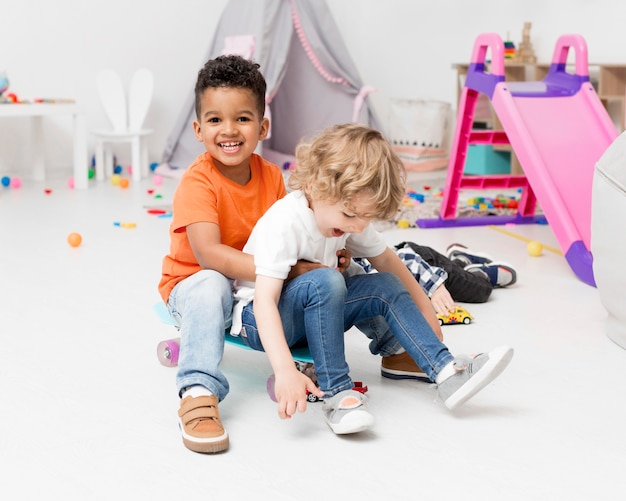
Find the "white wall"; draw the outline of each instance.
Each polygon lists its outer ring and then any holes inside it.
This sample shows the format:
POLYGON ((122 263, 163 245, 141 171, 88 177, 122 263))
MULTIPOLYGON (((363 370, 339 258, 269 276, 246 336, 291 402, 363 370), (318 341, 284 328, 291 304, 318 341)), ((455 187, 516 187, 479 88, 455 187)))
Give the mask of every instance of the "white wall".
MULTIPOLYGON (((10 90, 25 99, 37 97, 75 97, 84 108, 89 129, 109 126, 96 94, 95 75, 101 67, 114 67, 127 83, 136 67, 145 66, 155 73, 155 96, 145 124, 156 130, 149 143, 151 162, 160 160, 166 138, 185 98, 192 90, 197 71, 203 63, 216 25, 227 0, 0 0, 0 70, 5 69, 11 82, 10 90)), ((519 43, 524 21, 532 21, 532 43, 540 62, 549 62, 557 37, 565 33, 580 33, 587 40, 590 62, 626 63, 626 44, 621 40, 626 14, 626 3, 622 0, 528 0, 513 2, 502 0, 442 0, 438 2, 418 0, 326 0, 364 81, 379 90, 371 97, 380 117, 386 121, 388 100, 392 97, 429 98, 456 102, 456 83, 451 64, 468 62, 476 34, 494 31, 519 43)), ((0 119, 0 175, 26 169, 30 160, 30 126, 28 120, 0 119)), ((46 120, 46 159, 54 167, 69 170, 71 163, 71 130, 67 119, 46 120)), ((128 163, 129 154, 122 147, 117 155, 122 163, 128 163)))

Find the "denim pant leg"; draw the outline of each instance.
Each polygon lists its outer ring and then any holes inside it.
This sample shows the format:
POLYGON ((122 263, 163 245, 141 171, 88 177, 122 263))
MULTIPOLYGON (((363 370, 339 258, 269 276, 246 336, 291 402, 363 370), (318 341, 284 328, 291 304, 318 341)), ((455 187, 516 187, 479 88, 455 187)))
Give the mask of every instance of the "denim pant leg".
POLYGON ((467 271, 461 266, 440 253, 429 247, 418 245, 412 242, 403 242, 395 247, 400 248, 408 244, 414 252, 420 255, 428 264, 444 269, 449 274, 445 284, 454 301, 470 303, 483 303, 487 301, 491 294, 493 287, 489 279, 479 274, 472 273, 467 271))
POLYGON ((201 385, 207 388, 222 401, 230 391, 227 379, 219 369, 224 350, 225 328, 231 323, 233 303, 232 286, 231 281, 221 274, 212 270, 201 270, 176 285, 169 297, 168 308, 172 317, 180 327, 181 341, 176 381, 179 392, 186 387, 194 385, 201 385))
POLYGON ((375 355, 380 355, 384 357, 396 354, 402 346, 391 330, 383 315, 374 317, 359 321, 355 325, 358 329, 370 339, 369 348, 370 352, 375 355))
MULTIPOLYGON (((278 307, 288 345, 292 347, 307 341, 314 363, 320 389, 329 397, 339 392, 353 387, 353 383, 349 375, 349 368, 345 358, 344 335, 344 308, 346 289, 345 279, 339 272, 330 268, 318 268, 297 277, 284 285, 278 307)), ((253 313, 253 305, 249 304, 244 309, 242 320, 246 336, 245 342, 254 349, 263 350, 253 313)))
POLYGON ((347 279, 347 294, 345 307, 346 321, 350 325, 357 325, 367 319, 382 316, 394 335, 402 346, 429 377, 433 381, 444 366, 451 362, 454 358, 447 348, 437 337, 408 292, 397 277, 390 273, 375 273, 377 274, 357 275, 347 279))

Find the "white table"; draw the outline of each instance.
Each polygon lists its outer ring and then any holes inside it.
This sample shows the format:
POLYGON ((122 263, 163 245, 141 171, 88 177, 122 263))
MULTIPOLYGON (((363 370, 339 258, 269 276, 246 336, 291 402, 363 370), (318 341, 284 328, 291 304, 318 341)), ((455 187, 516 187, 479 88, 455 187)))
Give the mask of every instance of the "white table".
POLYGON ((74 185, 75 189, 86 189, 88 185, 88 167, 87 140, 84 117, 78 105, 74 103, 56 102, 58 103, 22 103, 18 104, 0 103, 0 117, 31 117, 33 125, 33 142, 35 146, 33 150, 34 160, 33 174, 35 180, 45 180, 44 138, 43 131, 43 116, 71 115, 73 120, 73 163, 74 185))

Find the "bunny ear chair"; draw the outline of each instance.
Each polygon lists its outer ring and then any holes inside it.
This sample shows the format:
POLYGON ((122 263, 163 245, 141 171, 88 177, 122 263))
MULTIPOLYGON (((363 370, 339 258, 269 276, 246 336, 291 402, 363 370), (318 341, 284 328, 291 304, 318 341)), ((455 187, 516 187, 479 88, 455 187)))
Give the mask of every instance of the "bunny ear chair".
POLYGON ((148 164, 146 138, 154 131, 142 127, 152 100, 154 83, 153 74, 144 67, 136 71, 131 80, 127 101, 126 93, 120 76, 113 69, 102 69, 97 76, 97 90, 103 108, 112 128, 108 130, 94 130, 96 158, 95 164, 97 181, 113 175, 113 163, 112 143, 127 143, 131 145, 132 176, 133 180, 138 181, 143 177, 147 177, 149 169, 148 164))

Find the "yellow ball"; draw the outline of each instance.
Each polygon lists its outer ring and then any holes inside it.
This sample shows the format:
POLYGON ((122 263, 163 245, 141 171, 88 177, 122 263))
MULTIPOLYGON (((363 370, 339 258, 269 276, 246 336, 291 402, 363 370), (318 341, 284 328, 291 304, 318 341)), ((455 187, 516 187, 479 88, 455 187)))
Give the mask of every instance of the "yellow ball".
POLYGON ((404 219, 401 219, 397 221, 397 224, 398 228, 405 229, 410 227, 410 224, 408 220, 404 219))
POLYGON ((532 241, 528 243, 527 248, 528 253, 530 256, 537 257, 541 255, 543 250, 543 247, 541 243, 536 241, 532 241))
POLYGON ((121 176, 118 174, 113 174, 110 180, 112 185, 117 186, 121 183, 120 182, 121 176))

